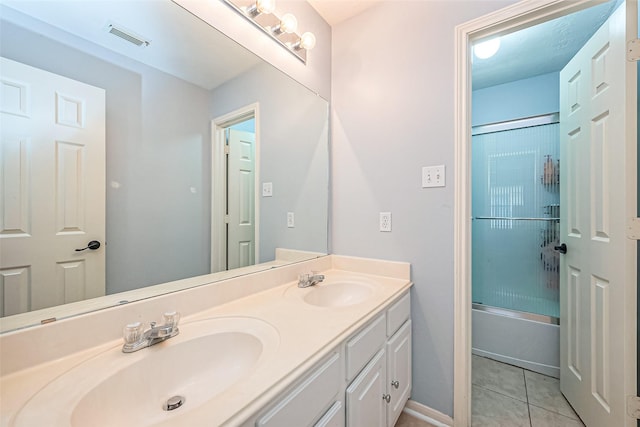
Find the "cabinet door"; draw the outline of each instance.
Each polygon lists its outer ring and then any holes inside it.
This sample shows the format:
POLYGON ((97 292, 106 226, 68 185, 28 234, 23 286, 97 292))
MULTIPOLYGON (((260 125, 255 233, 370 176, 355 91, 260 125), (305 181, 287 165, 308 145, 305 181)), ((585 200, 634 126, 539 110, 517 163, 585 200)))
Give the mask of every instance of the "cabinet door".
POLYGON ((387 404, 384 398, 386 395, 386 356, 384 348, 378 352, 351 384, 347 389, 346 393, 347 411, 347 427, 386 427, 386 410, 387 404))
POLYGON ((343 402, 339 401, 334 403, 328 411, 323 416, 313 427, 345 427, 345 414, 343 402))
POLYGON ((310 426, 321 417, 326 408, 333 402, 340 391, 342 383, 341 372, 341 367, 343 363, 340 353, 334 353, 329 359, 316 369, 296 387, 282 399, 257 421, 256 427, 310 426))
POLYGON ((387 390, 391 397, 387 410, 387 414, 388 426, 393 426, 397 420, 407 401, 410 395, 412 386, 411 377, 411 322, 409 319, 387 343, 387 376, 388 374, 387 390))

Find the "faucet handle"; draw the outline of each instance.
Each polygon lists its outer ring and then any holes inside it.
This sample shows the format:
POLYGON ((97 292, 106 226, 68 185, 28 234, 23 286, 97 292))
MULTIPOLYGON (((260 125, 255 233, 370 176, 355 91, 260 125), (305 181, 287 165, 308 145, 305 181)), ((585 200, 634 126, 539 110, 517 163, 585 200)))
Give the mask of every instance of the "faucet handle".
POLYGON ((144 331, 144 327, 142 322, 134 322, 126 325, 123 330, 123 337, 125 344, 133 344, 138 342, 142 339, 144 331))
POLYGON ((164 313, 163 316, 164 323, 166 326, 170 326, 174 328, 177 327, 180 319, 180 313, 174 310, 175 311, 169 311, 164 313))

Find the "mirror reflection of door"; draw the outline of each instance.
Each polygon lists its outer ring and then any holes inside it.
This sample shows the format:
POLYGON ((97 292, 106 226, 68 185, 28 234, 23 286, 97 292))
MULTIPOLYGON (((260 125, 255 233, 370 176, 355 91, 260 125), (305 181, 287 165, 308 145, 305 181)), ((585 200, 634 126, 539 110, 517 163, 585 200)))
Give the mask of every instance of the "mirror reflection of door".
POLYGON ((105 227, 105 90, 4 58, 0 58, 1 69, 0 126, 1 130, 0 171, 0 300, 0 316, 6 316, 105 295, 105 247, 83 250, 91 240, 104 241, 105 227))
POLYGON ((255 229, 256 210, 255 205, 255 139, 254 120, 250 119, 232 126, 226 129, 227 151, 227 245, 227 269, 231 269, 255 264, 255 250, 256 246, 255 229))

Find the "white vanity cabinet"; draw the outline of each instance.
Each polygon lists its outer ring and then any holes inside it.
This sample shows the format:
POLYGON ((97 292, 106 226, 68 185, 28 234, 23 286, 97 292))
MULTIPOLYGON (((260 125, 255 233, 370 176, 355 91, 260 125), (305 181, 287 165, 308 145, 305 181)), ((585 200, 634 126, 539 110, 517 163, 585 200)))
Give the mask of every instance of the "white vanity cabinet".
POLYGON ((364 368, 350 384, 346 391, 347 427, 393 427, 411 393, 411 330, 409 293, 407 294, 389 308, 384 316, 375 320, 347 343, 346 350, 348 363, 350 357, 361 360, 362 356, 358 343, 376 341, 372 335, 380 341, 380 346, 374 349, 378 351, 369 353, 368 362, 364 368), (386 317, 386 328, 381 331, 377 324, 386 317), (351 356, 355 351, 357 355, 351 356))
POLYGON ((304 376, 302 381, 295 386, 268 411, 257 420, 256 427, 310 426, 314 425, 339 427, 344 425, 343 405, 339 398, 343 389, 342 372, 343 359, 340 352, 333 352, 330 356, 320 363, 304 376), (342 424, 335 422, 341 418, 342 424))
POLYGON ((409 397, 411 390, 411 328, 409 291, 365 325, 312 368, 254 418, 242 425, 260 427, 393 427, 409 397))

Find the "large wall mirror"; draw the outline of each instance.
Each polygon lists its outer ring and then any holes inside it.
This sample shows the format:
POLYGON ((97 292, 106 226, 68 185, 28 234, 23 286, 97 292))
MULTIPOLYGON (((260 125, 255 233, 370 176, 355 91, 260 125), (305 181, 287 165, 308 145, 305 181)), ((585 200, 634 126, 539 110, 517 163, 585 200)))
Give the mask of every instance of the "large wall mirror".
POLYGON ((318 256, 327 252, 328 178, 328 103, 170 0, 138 1, 50 1, 3 1, 0 5, 1 113, 0 303, 2 331, 11 330, 217 280, 318 256))

